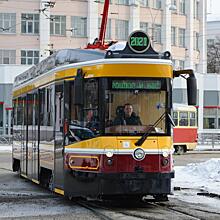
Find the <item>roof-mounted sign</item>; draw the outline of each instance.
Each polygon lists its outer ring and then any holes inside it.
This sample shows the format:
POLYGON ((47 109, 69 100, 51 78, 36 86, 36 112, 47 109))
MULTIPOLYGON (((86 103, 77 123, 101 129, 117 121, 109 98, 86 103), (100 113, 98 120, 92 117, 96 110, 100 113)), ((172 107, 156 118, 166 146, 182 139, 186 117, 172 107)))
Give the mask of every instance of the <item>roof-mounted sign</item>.
POLYGON ((135 31, 131 33, 128 39, 128 44, 131 50, 136 53, 144 53, 150 46, 150 39, 148 35, 144 32, 140 30, 136 31, 135 31))

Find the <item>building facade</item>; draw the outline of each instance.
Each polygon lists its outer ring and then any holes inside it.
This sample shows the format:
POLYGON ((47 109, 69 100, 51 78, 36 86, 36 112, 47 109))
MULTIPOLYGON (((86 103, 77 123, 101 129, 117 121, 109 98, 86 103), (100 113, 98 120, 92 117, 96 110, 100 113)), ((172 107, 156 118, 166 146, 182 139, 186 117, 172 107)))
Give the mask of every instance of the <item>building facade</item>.
MULTIPOLYGON (((88 42, 92 43, 99 34, 104 0, 97 1, 91 0, 52 0, 48 1, 42 0, 7 0, 0 2, 0 65, 21 65, 25 67, 36 64, 41 60, 48 56, 53 50, 57 50, 63 48, 84 48, 88 42)), ((158 51, 171 51, 175 69, 190 68, 194 69, 199 79, 206 73, 206 0, 111 0, 110 4, 106 36, 106 40, 127 40, 128 35, 134 30, 141 29, 148 33, 152 41, 154 48, 158 51)), ((175 79, 174 84, 174 102, 185 103, 186 88, 185 81, 180 79, 175 79)), ((198 89, 199 128, 203 130, 203 103, 204 93, 203 88, 198 89)), ((2 107, 2 116, 4 113, 6 107, 2 107)), ((15 70, 14 75, 19 74, 15 70)), ((5 74, 1 70, 0 74, 5 74)), ((5 84, 6 87, 11 85, 5 84)))

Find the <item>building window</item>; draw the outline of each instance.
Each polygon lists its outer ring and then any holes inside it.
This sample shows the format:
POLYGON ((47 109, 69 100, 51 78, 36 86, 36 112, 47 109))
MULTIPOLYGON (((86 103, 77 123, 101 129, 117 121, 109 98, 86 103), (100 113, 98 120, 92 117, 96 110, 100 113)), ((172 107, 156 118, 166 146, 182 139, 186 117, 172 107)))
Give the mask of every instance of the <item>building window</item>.
POLYGON ((66 34, 66 16, 62 16, 54 15, 56 16, 51 16, 50 25, 50 34, 53 35, 58 35, 65 36, 66 34))
POLYGON ((203 115, 204 115, 203 122, 203 128, 206 129, 216 129, 217 127, 218 109, 216 108, 204 108, 203 115))
POLYGON ((14 13, 0 13, 0 33, 16 33, 16 14, 14 13))
POLYGON ((171 45, 175 46, 176 44, 176 27, 171 27, 171 45))
POLYGON ((184 69, 185 65, 185 61, 181 60, 179 60, 179 69, 182 70, 184 69))
MULTIPOLYGON (((111 38, 111 19, 108 19, 107 21, 107 25, 106 30, 105 39, 109 40, 108 39, 110 40, 111 38)), ((102 19, 100 18, 99 17, 98 22, 99 26, 98 24, 99 29, 101 29, 101 23, 102 19)))
POLYGON ((146 22, 140 22, 140 30, 145 31, 143 32, 148 33, 148 23, 146 22))
POLYGON ((179 46, 181 47, 185 47, 185 29, 181 29, 180 27, 179 32, 179 46))
POLYGON ((140 6, 143 7, 148 7, 149 5, 149 1, 147 0, 140 0, 140 6))
POLYGON ((153 3, 153 7, 157 9, 161 9, 162 5, 161 2, 161 0, 154 0, 153 3))
POLYGON ((216 118, 204 118, 203 121, 203 125, 204 129, 215 129, 216 127, 216 118))
POLYGON ((207 42, 208 46, 214 46, 215 42, 215 39, 207 39, 207 42))
POLYGON ((39 34, 39 14, 22 14, 21 17, 21 33, 28 34, 39 34))
POLYGON ((128 34, 129 22, 126 20, 116 20, 116 36, 115 38, 119 40, 127 40, 128 36, 128 34))
POLYGON ((218 118, 218 129, 220 129, 220 118, 218 118))
POLYGON ((39 51, 37 50, 21 50, 21 64, 25 65, 29 65, 38 64, 39 62, 39 51))
POLYGON ((157 43, 161 43, 161 25, 156 25, 158 24, 154 25, 154 30, 153 41, 157 43))
POLYGON ((16 50, 5 50, 1 49, 3 50, 0 49, 0 64, 16 64, 16 50))
POLYGON ((179 12, 180 10, 180 14, 185 14, 185 0, 180 0, 179 4, 180 4, 179 8, 180 6, 179 12))
POLYGON ((71 18, 72 22, 72 26, 73 30, 72 35, 74 37, 87 37, 87 19, 86 17, 72 16, 71 18))
POLYGON ((117 0, 116 3, 116 4, 123 5, 129 5, 129 0, 117 0))

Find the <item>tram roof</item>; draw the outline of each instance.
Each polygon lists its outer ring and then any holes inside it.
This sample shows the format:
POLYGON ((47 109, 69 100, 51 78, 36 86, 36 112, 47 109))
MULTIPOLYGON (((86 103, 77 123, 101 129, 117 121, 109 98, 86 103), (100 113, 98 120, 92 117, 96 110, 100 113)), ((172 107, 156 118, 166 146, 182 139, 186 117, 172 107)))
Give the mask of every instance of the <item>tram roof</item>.
POLYGON ((196 107, 195 106, 191 106, 186 104, 173 103, 173 110, 176 111, 196 111, 196 107))
POLYGON ((73 68, 78 68, 84 66, 103 64, 109 64, 130 63, 159 64, 163 64, 172 65, 170 59, 165 58, 156 52, 152 48, 146 53, 140 55, 131 53, 130 52, 127 47, 121 49, 121 50, 116 47, 106 51, 100 50, 76 49, 63 49, 56 52, 50 56, 43 60, 35 66, 33 66, 24 72, 18 75, 15 79, 14 83, 14 87, 19 86, 31 80, 36 78, 41 75, 52 71, 54 68, 57 71, 73 68), (110 57, 109 55, 109 51, 111 51, 110 57))
POLYGON ((95 60, 102 59, 105 57, 105 51, 97 50, 74 49, 63 49, 57 51, 53 54, 40 62, 40 63, 34 66, 33 66, 24 72, 18 75, 15 79, 14 85, 16 86, 22 84, 27 81, 34 78, 55 68, 63 65, 82 62, 95 60))

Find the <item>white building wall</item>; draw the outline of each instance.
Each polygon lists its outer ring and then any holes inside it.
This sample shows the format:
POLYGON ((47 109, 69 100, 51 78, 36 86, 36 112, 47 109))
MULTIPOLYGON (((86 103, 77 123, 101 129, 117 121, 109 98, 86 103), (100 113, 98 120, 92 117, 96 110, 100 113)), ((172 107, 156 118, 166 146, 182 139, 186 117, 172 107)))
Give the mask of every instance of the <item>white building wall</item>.
POLYGON ((203 76, 206 72, 207 74, 207 52, 206 47, 207 49, 206 42, 206 20, 207 4, 206 0, 201 0, 199 4, 199 8, 198 9, 200 13, 199 14, 199 18, 201 21, 199 32, 200 33, 198 45, 199 47, 199 56, 198 73, 196 73, 196 76, 199 77, 198 83, 199 95, 198 99, 199 99, 198 123, 199 127, 199 132, 202 132, 203 128, 203 123, 204 95, 204 90, 205 92, 204 85, 204 78, 203 76), (200 77, 199 75, 200 73, 200 77))
POLYGON ((194 22, 194 18, 193 14, 194 10, 193 6, 193 2, 192 0, 190 1, 186 1, 186 16, 187 20, 186 27, 186 35, 185 39, 186 51, 186 56, 185 67, 188 68, 194 69, 194 64, 193 59, 194 61, 193 52, 193 43, 194 43, 193 39, 194 25, 193 27, 194 22))
POLYGON ((40 15, 40 28, 39 32, 40 38, 40 61, 41 61, 50 55, 50 49, 52 49, 52 48, 50 44, 50 7, 47 7, 47 2, 43 0, 40 0, 40 11, 39 9, 40 15))
POLYGON ((162 17, 163 17, 162 22, 162 29, 161 33, 162 33, 163 47, 163 51, 171 51, 171 7, 171 0, 166 0, 162 1, 163 14, 162 17))
POLYGON ((98 4, 93 0, 88 0, 88 8, 87 25, 87 31, 88 39, 88 43, 93 43, 94 39, 98 37, 99 37, 98 28, 98 4))
POLYGON ((139 30, 140 28, 140 2, 138 1, 132 0, 131 2, 131 6, 129 7, 130 11, 129 27, 129 33, 133 32, 135 30, 139 30))

